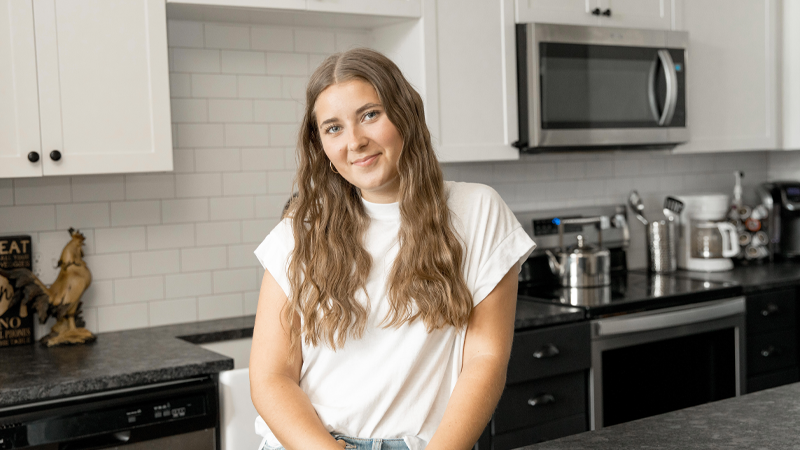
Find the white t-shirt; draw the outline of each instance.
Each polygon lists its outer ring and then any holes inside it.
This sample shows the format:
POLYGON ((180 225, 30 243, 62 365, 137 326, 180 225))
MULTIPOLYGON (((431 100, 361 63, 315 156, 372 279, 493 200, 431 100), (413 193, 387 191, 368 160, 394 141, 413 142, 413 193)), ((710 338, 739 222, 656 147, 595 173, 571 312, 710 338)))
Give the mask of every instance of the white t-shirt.
MULTIPOLYGON (((361 438, 403 438, 411 450, 423 450, 438 427, 461 370, 465 330, 447 327, 428 333, 422 320, 396 328, 384 328, 379 325, 390 311, 386 290, 387 278, 399 248, 398 237, 400 222, 399 204, 378 204, 362 201, 372 221, 365 235, 365 248, 372 256, 372 267, 365 286, 372 304, 362 339, 349 338, 342 349, 335 351, 325 344, 312 347, 303 343, 300 387, 308 396, 325 428, 332 433, 361 438)), ((455 230, 467 247, 463 274, 476 306, 486 297, 514 264, 524 261, 536 246, 498 194, 488 186, 469 183, 445 182, 455 230)), ((283 219, 255 250, 256 256, 290 298, 290 287, 287 275, 287 263, 294 245, 290 219, 283 219)), ((256 430, 271 447, 280 445, 262 418, 256 419, 256 430)), ((356 298, 365 302, 363 291, 357 291, 356 298)))

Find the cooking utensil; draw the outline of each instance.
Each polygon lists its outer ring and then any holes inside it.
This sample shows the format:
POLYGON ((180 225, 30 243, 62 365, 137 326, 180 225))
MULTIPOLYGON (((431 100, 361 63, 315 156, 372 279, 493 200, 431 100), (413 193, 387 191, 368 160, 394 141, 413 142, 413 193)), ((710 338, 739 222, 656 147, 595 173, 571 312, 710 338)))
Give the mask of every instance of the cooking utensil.
POLYGON ((677 268, 677 241, 676 230, 677 226, 674 221, 661 220, 650 222, 647 228, 647 245, 649 265, 650 271, 656 273, 667 273, 674 272, 677 268))
POLYGON ((666 196, 664 203, 664 213, 670 222, 680 219, 680 215, 683 210, 684 206, 683 202, 672 196, 666 196))
POLYGON ((637 218, 643 225, 647 226, 649 222, 646 218, 643 213, 644 207, 642 200, 639 194, 636 190, 632 190, 629 196, 629 205, 633 211, 637 218))
POLYGON ((602 247, 602 238, 601 229, 610 227, 610 219, 606 216, 585 218, 563 219, 558 223, 559 241, 560 245, 556 255, 549 249, 545 251, 548 257, 548 261, 552 272, 559 280, 560 284, 565 287, 574 287, 578 288, 587 287, 606 286, 610 284, 610 251, 602 247), (577 245, 567 249, 563 249, 563 237, 565 225, 593 225, 598 226, 598 246, 593 246, 585 243, 583 235, 577 235, 577 245))

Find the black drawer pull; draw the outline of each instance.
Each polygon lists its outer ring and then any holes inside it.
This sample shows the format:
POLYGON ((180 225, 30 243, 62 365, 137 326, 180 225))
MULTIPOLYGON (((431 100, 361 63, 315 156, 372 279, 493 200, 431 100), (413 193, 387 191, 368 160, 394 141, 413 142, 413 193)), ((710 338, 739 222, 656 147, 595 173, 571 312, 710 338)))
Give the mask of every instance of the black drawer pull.
POLYGON ((777 305, 773 303, 770 302, 766 307, 766 308, 761 311, 762 316, 767 317, 771 315, 773 315, 779 311, 779 309, 777 305))
POLYGON ((782 353, 780 348, 777 348, 771 345, 770 345, 766 348, 761 350, 760 355, 766 358, 770 357, 778 355, 782 353))
POLYGON ((551 358, 559 355, 560 353, 559 349, 555 345, 548 343, 543 346, 539 349, 534 352, 533 355, 534 358, 539 359, 551 358))
POLYGON ((601 15, 601 10, 600 8, 596 8, 592 10, 591 9, 591 14, 594 15, 598 16, 601 15))
POLYGON ((533 407, 546 405, 551 404, 555 402, 554 396, 550 394, 542 394, 528 400, 528 405, 533 407))

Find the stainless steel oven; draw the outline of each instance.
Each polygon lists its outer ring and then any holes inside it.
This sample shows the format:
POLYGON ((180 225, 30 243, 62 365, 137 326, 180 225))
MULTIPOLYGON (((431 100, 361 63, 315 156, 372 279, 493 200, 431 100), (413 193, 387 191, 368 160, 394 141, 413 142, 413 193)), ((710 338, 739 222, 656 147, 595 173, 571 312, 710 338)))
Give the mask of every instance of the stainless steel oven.
POLYGON ((744 296, 714 301, 598 319, 592 321, 592 365, 590 373, 590 425, 595 429, 739 395, 744 392, 745 366, 744 324, 745 302, 744 296))
POLYGON ((684 32, 543 24, 517 25, 519 140, 516 145, 524 151, 552 150, 593 147, 622 148, 629 146, 662 148, 688 141, 686 86, 686 73, 688 69, 688 34, 684 32))

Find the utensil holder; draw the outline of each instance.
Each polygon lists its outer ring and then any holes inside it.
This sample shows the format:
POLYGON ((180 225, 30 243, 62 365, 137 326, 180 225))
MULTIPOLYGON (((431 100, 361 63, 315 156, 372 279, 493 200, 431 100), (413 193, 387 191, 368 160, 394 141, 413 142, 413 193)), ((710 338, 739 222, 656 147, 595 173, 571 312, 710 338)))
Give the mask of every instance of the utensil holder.
POLYGON ((656 273, 669 273, 674 272, 677 268, 677 224, 673 221, 660 220, 648 223, 646 236, 647 240, 648 261, 649 271, 656 273))

